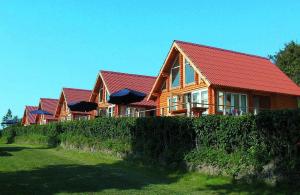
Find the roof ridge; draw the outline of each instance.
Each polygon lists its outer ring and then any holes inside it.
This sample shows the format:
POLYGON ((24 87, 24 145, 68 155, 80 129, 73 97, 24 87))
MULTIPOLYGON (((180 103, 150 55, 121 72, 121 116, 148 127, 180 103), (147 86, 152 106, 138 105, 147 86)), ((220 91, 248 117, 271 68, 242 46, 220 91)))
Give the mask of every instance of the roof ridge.
POLYGON ((25 107, 37 107, 39 106, 35 106, 25 105, 25 107))
POLYGON ((225 49, 217 47, 210 46, 196 43, 182 41, 178 40, 174 40, 174 42, 179 43, 188 44, 201 47, 205 47, 207 48, 219 50, 221 51, 233 53, 247 56, 254 57, 262 59, 269 60, 269 58, 253 54, 250 54, 242 52, 235 51, 227 49, 225 49))
POLYGON ((126 73, 122 72, 110 71, 104 70, 100 70, 101 74, 102 72, 111 73, 120 74, 124 75, 128 75, 142 77, 156 78, 156 76, 144 75, 140 74, 126 73))
POLYGON ((45 100, 57 100, 59 99, 51 98, 40 98, 42 101, 42 99, 45 100))
POLYGON ((76 90, 79 91, 77 90, 84 91, 90 91, 92 90, 85 89, 71 88, 69 88, 63 87, 63 90, 67 89, 72 90, 76 90))

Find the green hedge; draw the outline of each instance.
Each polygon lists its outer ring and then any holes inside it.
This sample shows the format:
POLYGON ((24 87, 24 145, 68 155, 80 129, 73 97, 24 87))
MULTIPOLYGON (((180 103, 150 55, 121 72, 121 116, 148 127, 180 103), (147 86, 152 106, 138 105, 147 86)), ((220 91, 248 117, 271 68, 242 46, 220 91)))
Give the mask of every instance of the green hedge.
POLYGON ((98 118, 94 120, 84 121, 76 121, 37 126, 19 127, 13 127, 5 129, 1 139, 5 139, 8 143, 18 139, 21 136, 24 141, 26 136, 31 140, 36 136, 42 142, 50 142, 44 140, 51 140, 52 144, 60 144, 80 149, 88 148, 104 150, 110 150, 114 152, 122 153, 150 161, 163 163, 167 165, 177 165, 183 162, 196 166, 203 164, 210 164, 224 170, 230 174, 234 174, 250 169, 258 171, 262 170, 263 166, 275 160, 276 167, 282 171, 288 171, 292 170, 296 167, 297 159, 299 152, 296 144, 300 141, 300 110, 284 110, 280 111, 269 111, 263 112, 256 116, 248 115, 238 117, 228 116, 211 115, 198 118, 174 117, 127 118, 98 118), (40 138, 44 136, 49 139, 40 138))

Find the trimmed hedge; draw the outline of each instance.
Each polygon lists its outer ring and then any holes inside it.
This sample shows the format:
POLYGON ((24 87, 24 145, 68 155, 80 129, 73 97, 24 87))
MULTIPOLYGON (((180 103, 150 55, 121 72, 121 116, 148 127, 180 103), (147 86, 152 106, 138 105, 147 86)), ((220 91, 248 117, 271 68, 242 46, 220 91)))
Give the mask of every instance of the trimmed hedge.
POLYGON ((300 110, 284 110, 280 111, 269 111, 263 112, 256 116, 248 115, 236 117, 230 116, 210 115, 198 118, 172 117, 128 118, 98 118, 94 120, 84 121, 76 121, 37 126, 19 127, 6 128, 2 134, 2 141, 5 137, 6 142, 13 142, 14 138, 23 137, 23 141, 26 136, 33 138, 35 134, 43 142, 50 142, 46 140, 51 140, 51 144, 67 146, 80 149, 90 148, 92 150, 109 150, 118 153, 128 154, 149 161, 162 163, 166 165, 178 165, 183 162, 196 166, 203 164, 215 166, 229 174, 233 175, 248 170, 261 171, 265 165, 274 161, 276 169, 282 172, 291 171, 296 167, 297 160, 299 153, 297 145, 300 141, 300 110))

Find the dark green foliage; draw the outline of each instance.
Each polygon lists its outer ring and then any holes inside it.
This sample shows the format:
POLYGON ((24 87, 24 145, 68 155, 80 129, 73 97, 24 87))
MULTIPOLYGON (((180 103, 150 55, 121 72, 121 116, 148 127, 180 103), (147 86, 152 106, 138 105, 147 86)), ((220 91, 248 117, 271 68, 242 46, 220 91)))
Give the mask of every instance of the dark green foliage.
POLYGON ((248 115, 238 117, 230 116, 209 115, 198 118, 174 117, 127 118, 99 118, 94 120, 84 121, 76 121, 37 126, 19 127, 10 127, 5 129, 2 136, 11 143, 14 140, 32 142, 34 138, 42 142, 60 144, 78 149, 103 150, 126 154, 130 154, 134 157, 152 162, 158 162, 168 165, 175 166, 184 161, 196 166, 203 164, 208 164, 223 169, 226 173, 234 175, 238 173, 250 170, 257 171, 261 171, 263 166, 275 160, 279 170, 284 171, 294 169, 296 165, 297 155, 299 155, 299 149, 296 144, 300 142, 300 110, 284 110, 280 111, 269 111, 263 112, 256 116, 248 115))
POLYGON ((184 154, 188 153, 191 149, 195 147, 195 133, 193 125, 193 119, 189 118, 181 117, 154 117, 150 118, 138 118, 136 122, 136 126, 132 142, 134 152, 145 157, 156 161, 159 160, 160 162, 169 163, 175 162, 182 161, 184 154))
POLYGON ((256 117, 256 123, 259 130, 258 132, 260 137, 264 142, 269 155, 277 158, 277 164, 286 171, 294 168, 299 157, 300 152, 299 148, 300 140, 300 109, 296 110, 289 110, 267 111, 263 112, 256 117))
POLYGON ((270 56, 271 60, 284 72, 296 83, 299 85, 300 85, 300 45, 297 43, 293 41, 291 41, 285 45, 285 48, 279 51, 279 52, 272 56, 270 56))

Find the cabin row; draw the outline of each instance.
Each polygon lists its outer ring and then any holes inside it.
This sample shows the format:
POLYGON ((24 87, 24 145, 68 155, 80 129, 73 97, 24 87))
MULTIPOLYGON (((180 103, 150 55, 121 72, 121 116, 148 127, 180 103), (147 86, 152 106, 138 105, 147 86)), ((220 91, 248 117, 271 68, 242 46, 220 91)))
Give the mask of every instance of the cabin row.
POLYGON ((300 87, 296 84, 275 65, 267 58, 218 48, 180 41, 174 41, 157 77, 108 71, 99 71, 95 84, 92 90, 63 88, 58 99, 41 98, 38 106, 26 106, 22 122, 23 125, 38 124, 46 124, 51 122, 75 120, 90 119, 97 117, 116 117, 129 116, 133 117, 156 116, 199 116, 207 114, 242 115, 248 113, 257 114, 260 110, 293 109, 299 107, 300 87), (122 104, 112 104, 108 102, 111 94, 126 88, 141 92, 147 95, 142 101, 126 105, 122 104), (90 112, 77 112, 71 111, 69 106, 71 102, 85 101, 97 103, 99 107, 95 110, 90 112), (37 109, 43 110, 52 114, 50 115, 35 115, 30 112, 37 109))

